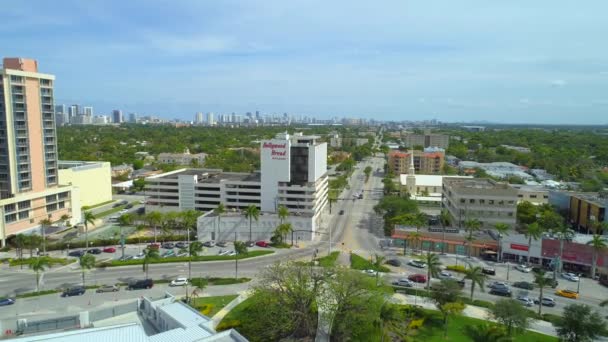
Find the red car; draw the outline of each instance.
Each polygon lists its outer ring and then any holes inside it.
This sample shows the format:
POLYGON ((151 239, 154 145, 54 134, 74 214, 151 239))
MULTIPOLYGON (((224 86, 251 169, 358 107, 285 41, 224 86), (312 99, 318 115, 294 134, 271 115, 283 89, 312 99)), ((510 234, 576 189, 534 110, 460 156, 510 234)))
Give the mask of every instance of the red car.
POLYGON ((158 249, 160 248, 160 244, 158 243, 150 243, 147 247, 147 248, 152 249, 158 249))
POLYGON ((425 275, 421 274, 413 274, 408 277, 408 279, 414 282, 421 283, 426 283, 427 281, 427 279, 425 275))
POLYGON ((112 247, 107 247, 103 249, 103 252, 106 253, 114 253, 116 252, 116 248, 112 247))
POLYGON ((265 241, 257 241, 256 244, 257 246, 262 247, 268 247, 271 245, 265 241))

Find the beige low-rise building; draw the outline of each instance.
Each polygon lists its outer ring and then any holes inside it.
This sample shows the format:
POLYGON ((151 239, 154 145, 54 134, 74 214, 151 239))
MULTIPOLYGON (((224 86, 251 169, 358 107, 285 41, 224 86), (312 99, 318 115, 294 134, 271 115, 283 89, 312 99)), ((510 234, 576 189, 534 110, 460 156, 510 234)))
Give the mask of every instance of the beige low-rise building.
POLYGON ((537 205, 549 203, 549 190, 543 186, 539 185, 531 185, 511 184, 511 188, 512 187, 517 190, 518 203, 526 201, 537 205))
POLYGON ((463 228, 465 227, 465 222, 470 219, 476 219, 480 221, 485 228, 490 228, 499 223, 504 223, 514 228, 516 222, 517 196, 517 190, 504 183, 499 183, 489 179, 480 179, 444 178, 442 191, 443 195, 443 205, 449 212, 452 219, 453 225, 463 228))
POLYGON ((111 167, 109 162, 68 161, 67 161, 59 161, 58 165, 59 171, 59 184, 64 185, 70 185, 80 189, 80 206, 91 206, 112 200, 111 167))

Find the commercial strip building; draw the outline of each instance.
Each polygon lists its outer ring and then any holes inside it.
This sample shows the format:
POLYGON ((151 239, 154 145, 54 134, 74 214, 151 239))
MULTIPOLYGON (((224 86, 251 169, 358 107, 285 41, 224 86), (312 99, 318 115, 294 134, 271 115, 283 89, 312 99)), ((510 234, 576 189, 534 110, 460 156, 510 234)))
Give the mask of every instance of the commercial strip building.
POLYGON ((465 172, 469 172, 477 168, 484 170, 488 175, 494 177, 502 179, 515 176, 520 178, 524 180, 532 180, 535 178, 533 176, 525 172, 525 168, 512 163, 506 162, 500 162, 482 163, 471 161, 461 161, 458 163, 458 167, 465 172))
MULTIPOLYGON (((131 303, 114 308, 107 314, 104 309, 80 313, 74 320, 74 324, 63 331, 19 337, 12 340, 22 342, 33 342, 37 341, 54 342, 110 341, 115 342, 163 342, 167 341, 196 342, 212 341, 217 342, 247 342, 246 338, 233 329, 217 332, 214 328, 213 321, 167 293, 167 298, 154 301, 144 296, 131 303), (121 311, 122 315, 112 316, 115 311, 121 311)), ((27 323, 26 319, 21 325, 17 323, 15 327, 3 327, 0 337, 4 334, 21 329, 29 331, 28 327, 37 326, 36 322, 27 323)))
POLYGON ((435 151, 423 151, 416 150, 408 152, 392 151, 388 153, 388 168, 395 174, 403 174, 408 172, 413 153, 413 163, 416 172, 420 174, 441 174, 443 169, 445 156, 444 152, 439 150, 435 151))
POLYGON ((327 144, 319 142, 317 136, 305 136, 300 133, 292 135, 280 132, 274 139, 261 141, 261 171, 252 173, 233 173, 210 169, 182 169, 146 178, 147 210, 172 211, 192 209, 202 211, 211 211, 222 202, 228 212, 221 220, 221 227, 217 227, 216 219, 211 212, 201 216, 198 223, 198 239, 233 239, 236 232, 240 238, 249 237, 249 226, 243 222, 242 210, 254 204, 261 212, 256 230, 258 238, 269 238, 278 224, 279 220, 276 214, 279 206, 284 206, 289 210, 291 217, 289 222, 301 226, 301 230, 308 231, 307 237, 311 237, 322 222, 322 213, 327 204, 328 179, 327 172, 327 144))
MULTIPOLYGON (((0 246, 5 246, 7 238, 16 234, 32 232, 39 229, 41 220, 48 219, 53 222, 60 221, 62 216, 67 215, 71 225, 81 221, 81 194, 102 187, 104 180, 86 181, 84 174, 93 176, 92 169, 103 168, 110 165, 91 163, 88 169, 77 168, 69 171, 70 166, 58 161, 57 152, 56 122, 54 108, 54 75, 38 73, 38 66, 36 60, 17 58, 4 58, 1 70, 0 89, 0 246)), ((98 203, 104 201, 105 192, 101 192, 98 203)))
POLYGON ((472 179, 458 178, 444 178, 442 191, 443 195, 443 207, 447 209, 452 219, 452 224, 461 228, 465 227, 465 221, 469 219, 476 219, 480 221, 483 227, 490 228, 494 227, 496 223, 504 223, 514 228, 516 222, 517 196, 517 190, 504 183, 499 183, 492 180, 476 178, 472 179))

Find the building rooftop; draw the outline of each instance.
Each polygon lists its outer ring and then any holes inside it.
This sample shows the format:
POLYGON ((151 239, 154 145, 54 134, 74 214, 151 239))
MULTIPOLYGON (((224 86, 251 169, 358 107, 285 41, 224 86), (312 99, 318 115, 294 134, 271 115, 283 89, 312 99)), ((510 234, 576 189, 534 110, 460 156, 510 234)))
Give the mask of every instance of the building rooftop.
POLYGON ((461 191, 467 192, 467 190, 471 190, 468 192, 478 192, 478 190, 498 190, 502 192, 511 192, 516 196, 517 190, 510 187, 509 184, 496 182, 492 180, 483 178, 446 178, 443 183, 461 191))
POLYGON ((181 175, 185 175, 198 176, 198 183, 218 183, 223 180, 228 181, 256 182, 260 182, 261 177, 259 172, 248 173, 224 172, 220 169, 199 169, 190 168, 186 169, 181 169, 147 177, 147 179, 176 179, 181 175))

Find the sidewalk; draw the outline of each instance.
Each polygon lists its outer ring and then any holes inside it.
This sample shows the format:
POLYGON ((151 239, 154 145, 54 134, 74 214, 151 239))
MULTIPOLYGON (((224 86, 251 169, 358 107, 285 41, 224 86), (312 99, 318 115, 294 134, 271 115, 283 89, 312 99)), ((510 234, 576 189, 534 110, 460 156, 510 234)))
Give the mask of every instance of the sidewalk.
MULTIPOLYGON (((407 304, 411 305, 415 304, 424 308, 427 309, 437 310, 437 306, 426 297, 419 297, 397 293, 393 295, 391 299, 393 303, 402 305, 407 304)), ((533 320, 528 330, 552 336, 558 336, 555 327, 549 322, 538 320, 533 320)), ((483 320, 490 320, 489 309, 467 305, 466 306, 462 314, 467 317, 475 318, 483 320)))
MULTIPOLYGON (((251 291, 241 291, 238 297, 233 300, 224 307, 212 317, 213 327, 216 328, 225 316, 235 307, 247 299, 251 295, 251 291)), ((203 298, 205 297, 200 297, 203 298)))

